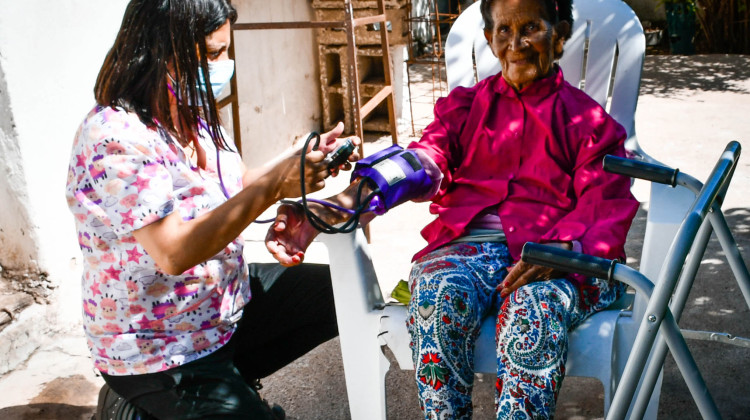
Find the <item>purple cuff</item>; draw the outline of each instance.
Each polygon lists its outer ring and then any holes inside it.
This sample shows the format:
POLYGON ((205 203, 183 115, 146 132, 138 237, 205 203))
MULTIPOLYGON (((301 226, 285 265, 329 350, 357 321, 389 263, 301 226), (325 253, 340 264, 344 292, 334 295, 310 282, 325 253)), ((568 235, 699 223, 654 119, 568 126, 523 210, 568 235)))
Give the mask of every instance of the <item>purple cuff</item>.
POLYGON ((416 198, 413 198, 412 201, 417 202, 422 202, 429 201, 439 190, 443 178, 443 174, 440 170, 438 166, 434 161, 427 153, 420 149, 409 149, 415 152, 427 175, 432 181, 431 188, 422 195, 416 198))

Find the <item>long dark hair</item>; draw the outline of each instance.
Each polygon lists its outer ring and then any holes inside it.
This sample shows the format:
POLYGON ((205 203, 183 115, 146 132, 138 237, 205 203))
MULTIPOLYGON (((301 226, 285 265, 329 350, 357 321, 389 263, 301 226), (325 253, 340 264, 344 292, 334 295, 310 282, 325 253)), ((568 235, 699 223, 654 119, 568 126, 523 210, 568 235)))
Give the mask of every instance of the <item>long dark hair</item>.
POLYGON ((126 9, 118 35, 103 64, 98 76, 94 90, 97 103, 106 106, 118 106, 137 114, 144 124, 151 126, 160 125, 173 135, 185 142, 197 138, 200 118, 204 119, 215 145, 223 149, 229 148, 220 129, 220 122, 214 96, 210 87, 205 38, 219 28, 228 20, 233 24, 237 18, 237 12, 227 0, 131 0, 126 9), (168 63, 172 64, 175 83, 171 83, 178 98, 178 121, 173 121, 169 106, 168 63), (204 90, 198 88, 200 67, 209 87, 204 90), (203 104, 196 107, 190 104, 203 104))

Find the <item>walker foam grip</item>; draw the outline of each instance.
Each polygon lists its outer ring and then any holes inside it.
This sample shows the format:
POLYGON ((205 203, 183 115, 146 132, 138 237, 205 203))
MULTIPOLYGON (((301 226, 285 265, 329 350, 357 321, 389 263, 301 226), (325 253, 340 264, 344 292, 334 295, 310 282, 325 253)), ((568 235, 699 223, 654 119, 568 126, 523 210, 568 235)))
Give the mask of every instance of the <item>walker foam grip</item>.
POLYGON ((532 264, 545 266, 567 272, 582 274, 588 277, 593 277, 605 279, 610 279, 616 260, 610 260, 540 244, 529 242, 523 246, 521 258, 524 262, 532 264))
POLYGON ((656 164, 609 155, 606 155, 603 160, 603 169, 608 172, 620 174, 635 178, 642 179, 667 185, 676 186, 676 181, 679 170, 656 164))
POLYGON ((359 178, 369 181, 378 192, 377 196, 371 202, 375 214, 382 215, 390 209, 408 200, 419 197, 431 188, 432 180, 427 174, 416 153, 411 150, 405 150, 396 144, 389 147, 360 160, 356 164, 351 176, 352 183, 359 178))

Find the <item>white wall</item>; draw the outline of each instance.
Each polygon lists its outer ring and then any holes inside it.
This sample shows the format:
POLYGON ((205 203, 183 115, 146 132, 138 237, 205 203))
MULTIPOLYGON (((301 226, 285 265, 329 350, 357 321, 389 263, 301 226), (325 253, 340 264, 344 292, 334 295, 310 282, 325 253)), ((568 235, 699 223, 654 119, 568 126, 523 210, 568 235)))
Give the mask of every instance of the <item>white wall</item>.
MULTIPOLYGON (((317 48, 315 42, 315 34, 313 29, 286 29, 282 30, 253 30, 235 31, 236 63, 240 108, 243 159, 248 167, 256 167, 269 160, 290 145, 295 138, 314 130, 320 130, 322 121, 317 48)), ((314 16, 309 1, 295 0, 233 0, 239 14, 238 23, 285 21, 310 21, 314 16)))
MULTIPOLYGON (((21 269, 28 269, 31 261, 37 259, 37 250, 33 236, 36 232, 32 231, 26 208, 28 204, 28 197, 26 193, 26 182, 22 167, 15 123, 11 110, 6 80, 1 61, 0 62, 0 233, 0 265, 6 268, 21 269)), ((2 60, 2 48, 0 48, 0 60, 2 60)))
POLYGON ((50 307, 49 316, 57 316, 61 324, 80 319, 80 286, 78 262, 80 258, 72 217, 65 202, 64 192, 69 154, 76 128, 94 103, 93 88, 98 70, 119 28, 126 0, 0 0, 0 76, 4 76, 6 87, 0 82, 0 176, 4 179, 0 183, 0 226, 7 235, 0 256, 2 264, 27 265, 35 258, 40 270, 48 272, 53 285, 58 286, 56 298, 64 304, 50 307), (17 252, 9 254, 6 250, 14 248, 17 252))

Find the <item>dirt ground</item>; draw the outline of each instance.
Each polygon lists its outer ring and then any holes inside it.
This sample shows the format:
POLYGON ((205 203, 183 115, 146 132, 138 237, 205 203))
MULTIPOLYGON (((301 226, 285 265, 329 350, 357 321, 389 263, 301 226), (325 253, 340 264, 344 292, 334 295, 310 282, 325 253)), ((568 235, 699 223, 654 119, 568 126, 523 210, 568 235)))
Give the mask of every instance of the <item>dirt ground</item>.
MULTIPOLYGON (((747 148, 750 139, 750 56, 699 55, 691 56, 649 55, 646 59, 636 120, 638 137, 643 149, 656 158, 701 180, 705 179, 727 143, 736 139, 747 148)), ((0 378, 0 419, 88 419, 93 412, 101 379, 94 374, 79 327, 73 327, 67 335, 54 337, 21 368, 0 378)), ((334 339, 264 380, 263 398, 284 407, 290 420, 342 420, 350 418, 338 339, 334 339)), ((750 338, 750 312, 716 240, 712 238, 680 323, 682 328, 726 332, 750 338)), ((733 419, 750 419, 750 349, 713 342, 688 341, 689 347, 724 418, 733 419)), ((402 274, 388 275, 395 281, 408 275, 408 258, 422 246, 416 224, 426 216, 426 207, 412 207, 409 211, 390 213, 372 225, 374 259, 402 274)), ((723 207, 727 219, 747 264, 750 248, 750 159, 745 155, 740 160, 723 207)), ((567 378, 563 386, 558 405, 557 419, 594 419, 603 417, 602 386, 594 379, 567 378)), ((659 412, 661 419, 698 419, 700 415, 672 358, 668 356, 665 366, 659 412)), ((412 371, 402 371, 393 366, 386 378, 388 419, 420 419, 412 371)), ((479 420, 494 418, 492 378, 478 375, 474 392, 475 418, 479 420)), ((645 207, 636 218, 628 243, 628 264, 637 269, 645 224, 645 207)), ((638 199, 647 197, 645 189, 636 183, 638 199)), ((429 109, 432 100, 425 93, 422 109, 429 109)), ((367 147, 376 147, 387 142, 381 138, 367 147)), ((429 119, 429 112, 419 111, 418 118, 429 119)), ((427 75, 423 93, 431 87, 427 75)))

